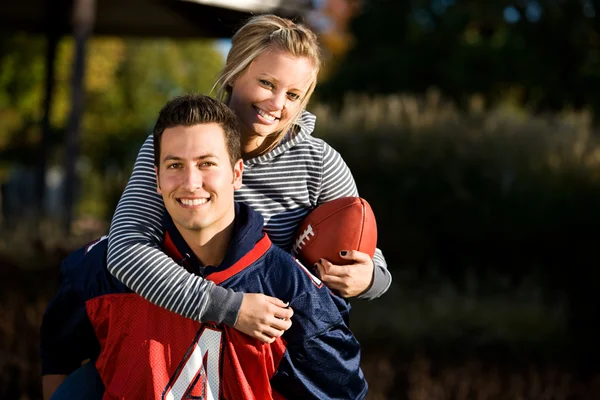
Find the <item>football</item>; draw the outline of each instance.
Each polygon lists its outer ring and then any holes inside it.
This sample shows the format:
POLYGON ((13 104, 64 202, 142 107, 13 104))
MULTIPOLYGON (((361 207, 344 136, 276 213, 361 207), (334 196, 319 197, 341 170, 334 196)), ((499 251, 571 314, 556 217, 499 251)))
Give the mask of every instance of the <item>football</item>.
POLYGON ((343 265, 353 263, 340 257, 339 251, 344 250, 357 250, 368 254, 373 257, 377 241, 377 229, 375 217, 371 208, 367 201, 359 197, 344 197, 324 203, 318 206, 308 214, 299 226, 292 249, 292 254, 307 266, 312 267, 321 257, 337 265, 343 265))

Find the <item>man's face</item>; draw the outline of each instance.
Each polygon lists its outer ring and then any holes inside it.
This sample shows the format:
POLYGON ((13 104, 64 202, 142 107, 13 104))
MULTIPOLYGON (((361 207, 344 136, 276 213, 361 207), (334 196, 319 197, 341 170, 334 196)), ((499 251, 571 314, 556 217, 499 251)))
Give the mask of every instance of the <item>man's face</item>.
POLYGON ((158 193, 162 195, 166 208, 180 232, 206 230, 214 234, 226 228, 234 220, 234 190, 241 188, 243 167, 242 160, 238 160, 232 168, 226 146, 223 129, 217 124, 211 123, 187 127, 181 126, 165 129, 161 141, 160 165, 157 169, 158 193))

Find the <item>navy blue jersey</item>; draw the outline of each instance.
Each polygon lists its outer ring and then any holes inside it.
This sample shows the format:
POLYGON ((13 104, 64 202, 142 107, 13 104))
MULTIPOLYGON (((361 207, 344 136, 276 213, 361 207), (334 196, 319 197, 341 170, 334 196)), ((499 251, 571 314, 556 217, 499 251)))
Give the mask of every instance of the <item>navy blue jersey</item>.
POLYGON ((272 344, 265 344, 226 326, 208 323, 202 324, 162 309, 132 292, 108 272, 106 266, 106 240, 100 240, 73 253, 62 263, 60 291, 49 305, 44 316, 41 332, 42 374, 70 374, 88 357, 94 361, 106 388, 104 399, 156 398, 161 399, 203 398, 245 399, 311 398, 318 399, 361 399, 366 396, 367 385, 360 367, 360 346, 346 325, 347 303, 331 294, 321 281, 288 254, 272 244, 267 235, 262 232, 262 217, 247 206, 236 204, 236 215, 232 237, 227 255, 219 266, 201 266, 179 233, 168 219, 164 250, 184 268, 199 274, 226 288, 247 293, 263 293, 289 302, 294 311, 291 328, 272 344))

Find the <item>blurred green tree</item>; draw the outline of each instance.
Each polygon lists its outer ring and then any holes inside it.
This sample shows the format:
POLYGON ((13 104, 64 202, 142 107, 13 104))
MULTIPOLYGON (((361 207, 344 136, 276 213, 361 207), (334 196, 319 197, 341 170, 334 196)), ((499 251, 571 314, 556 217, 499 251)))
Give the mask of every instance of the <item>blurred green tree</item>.
MULTIPOLYGON (((89 44, 85 85, 86 90, 85 109, 81 131, 81 139, 84 179, 82 191, 85 195, 84 209, 91 210, 85 204, 93 203, 100 216, 108 216, 128 177, 128 172, 143 141, 151 132, 157 113, 167 100, 175 95, 190 92, 209 93, 217 73, 224 63, 223 57, 211 40, 128 39, 105 37, 92 39, 89 44), (108 205, 99 207, 103 202, 108 205)), ((40 138, 45 61, 45 39, 38 36, 19 34, 0 37, 0 161, 0 179, 10 165, 36 165, 35 155, 40 138)), ((52 135, 49 164, 61 167, 64 154, 63 141, 70 110, 70 85, 73 50, 73 39, 66 37, 60 40, 57 52, 55 92, 51 118, 52 135)))
POLYGON ((16 158, 16 153, 2 150, 9 148, 14 149, 26 147, 37 140, 35 128, 33 129, 35 122, 41 119, 42 111, 41 107, 42 101, 44 70, 44 41, 40 38, 34 38, 20 34, 0 37, 0 149, 2 156, 0 166, 0 171, 6 168, 7 163, 16 158))
POLYGON ((561 0, 550 2, 531 0, 493 0, 484 2, 471 0, 417 0, 402 2, 387 0, 373 0, 365 3, 352 22, 353 45, 341 62, 337 62, 338 71, 318 88, 320 97, 340 101, 348 91, 374 94, 402 92, 421 93, 431 87, 436 87, 459 104, 466 105, 473 94, 481 95, 489 106, 509 100, 537 111, 553 111, 569 108, 579 109, 589 106, 600 112, 600 20, 595 16, 600 10, 600 0, 561 0))

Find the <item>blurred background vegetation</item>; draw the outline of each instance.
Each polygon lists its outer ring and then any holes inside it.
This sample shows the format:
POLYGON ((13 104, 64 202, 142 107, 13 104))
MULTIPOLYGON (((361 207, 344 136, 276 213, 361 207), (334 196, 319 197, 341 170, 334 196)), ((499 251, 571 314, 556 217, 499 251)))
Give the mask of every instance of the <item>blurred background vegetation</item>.
MULTIPOLYGON (((321 32, 327 59, 317 92, 308 109, 319 117, 315 135, 335 146, 352 169, 361 195, 373 205, 379 226, 379 241, 395 280, 387 295, 373 302, 353 302, 353 329, 363 342, 365 371, 371 384, 371 399, 599 399, 598 338, 600 273, 595 266, 600 222, 600 24, 600 0, 503 0, 475 1, 463 0, 363 1, 323 1, 320 13, 307 20, 321 32)), ((59 261, 68 251, 107 231, 111 215, 130 174, 133 161, 161 106, 172 96, 191 91, 208 93, 224 58, 213 41, 97 37, 90 41, 81 155, 76 167, 80 178, 75 225, 69 233, 61 232, 60 219, 65 134, 70 104, 69 84, 73 45, 69 38, 62 39, 58 48, 56 92, 51 115, 52 136, 44 217, 32 211, 30 197, 42 116, 45 38, 21 33, 0 36, 0 181, 3 185, 0 230, 0 398, 39 398, 39 363, 35 342, 41 314, 55 287, 59 261)))

